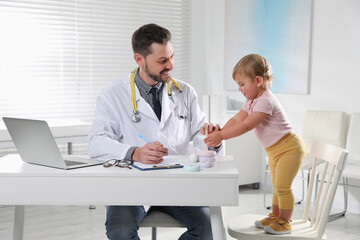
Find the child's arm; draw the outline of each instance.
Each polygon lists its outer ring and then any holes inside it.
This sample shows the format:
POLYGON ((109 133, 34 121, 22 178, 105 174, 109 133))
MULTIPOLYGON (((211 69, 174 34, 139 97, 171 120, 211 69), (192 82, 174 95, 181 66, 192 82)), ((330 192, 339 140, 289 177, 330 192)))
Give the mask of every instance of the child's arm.
POLYGON ((238 120, 233 124, 228 127, 224 126, 224 127, 221 131, 221 135, 224 140, 239 136, 253 129, 261 123, 269 114, 268 114, 261 112, 252 112, 251 114, 242 121, 238 120))
MULTIPOLYGON (((207 145, 212 147, 217 146, 223 141, 220 131, 215 131, 211 133, 209 131, 208 138, 207 136, 204 140, 207 145)), ((242 110, 235 115, 235 116, 228 120, 223 129, 226 128, 233 128, 231 127, 238 123, 236 122, 243 121, 249 115, 243 110, 242 110)))
POLYGON ((216 146, 220 141, 224 140, 239 136, 251 130, 260 124, 268 115, 268 114, 260 112, 254 112, 249 115, 244 111, 242 110, 228 121, 225 125, 220 131, 216 131, 211 134, 210 133, 206 139, 205 137, 205 144, 212 146, 216 146))
POLYGON ((230 128, 234 125, 245 120, 248 116, 248 113, 243 110, 240 110, 240 112, 238 112, 235 116, 228 120, 228 122, 224 125, 223 129, 230 128))

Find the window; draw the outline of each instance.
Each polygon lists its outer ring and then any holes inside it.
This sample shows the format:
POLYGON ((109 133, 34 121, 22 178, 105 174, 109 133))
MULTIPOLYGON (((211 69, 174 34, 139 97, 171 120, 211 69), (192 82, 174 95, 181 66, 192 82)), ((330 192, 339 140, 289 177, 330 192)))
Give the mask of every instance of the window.
POLYGON ((189 9, 190 1, 172 0, 140 0, 136 1, 86 0, 70 0, 56 1, 52 0, 12 1, 1 0, 0 7, 0 117, 7 116, 48 119, 53 118, 74 118, 90 122, 93 117, 96 98, 100 91, 109 83, 129 73, 136 66, 131 47, 131 37, 133 32, 142 25, 148 23, 155 23, 167 28, 172 33, 175 52, 176 66, 173 72, 174 77, 185 80, 189 78, 189 22, 190 16, 189 9))

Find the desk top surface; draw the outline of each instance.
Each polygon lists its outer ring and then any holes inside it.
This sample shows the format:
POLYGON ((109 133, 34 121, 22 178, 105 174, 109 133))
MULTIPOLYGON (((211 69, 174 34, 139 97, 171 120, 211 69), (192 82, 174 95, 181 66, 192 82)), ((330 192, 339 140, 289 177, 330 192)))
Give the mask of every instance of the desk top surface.
MULTIPOLYGON (((210 168, 201 169, 200 172, 185 172, 182 168, 174 169, 165 169, 159 170, 141 171, 135 168, 132 169, 115 167, 105 168, 101 165, 81 168, 69 170, 65 170, 31 164, 23 162, 18 154, 11 154, 0 158, 0 177, 9 176, 16 177, 37 176, 46 177, 44 176, 53 177, 84 177, 88 176, 95 177, 152 177, 181 177, 185 176, 198 177, 221 177, 238 178, 238 171, 232 156, 218 156, 214 167, 210 168)), ((170 156, 170 157, 186 164, 188 157, 186 156, 170 156)))

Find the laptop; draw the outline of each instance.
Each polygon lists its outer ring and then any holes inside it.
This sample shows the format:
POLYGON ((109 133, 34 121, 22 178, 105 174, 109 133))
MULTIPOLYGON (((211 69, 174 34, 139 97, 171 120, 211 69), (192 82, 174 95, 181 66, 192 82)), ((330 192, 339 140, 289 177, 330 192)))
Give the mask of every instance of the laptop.
POLYGON ((102 161, 88 157, 84 157, 72 155, 62 155, 59 149, 48 125, 46 121, 40 120, 25 119, 17 118, 3 117, 3 120, 14 143, 23 161, 29 163, 44 166, 63 169, 71 169, 104 164, 102 161))

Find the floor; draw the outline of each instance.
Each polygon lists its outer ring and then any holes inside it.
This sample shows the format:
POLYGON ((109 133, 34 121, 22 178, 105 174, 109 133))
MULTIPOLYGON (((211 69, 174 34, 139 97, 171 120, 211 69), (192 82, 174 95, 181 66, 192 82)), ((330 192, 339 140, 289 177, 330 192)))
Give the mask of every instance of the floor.
MULTIPOLYGON (((97 206, 95 210, 89 210, 87 206, 30 206, 26 208, 25 233, 24 240, 67 240, 71 239, 82 240, 99 240, 106 239, 104 228, 105 210, 105 206, 97 206)), ((242 186, 239 190, 239 207, 222 207, 225 225, 230 216, 245 213, 257 213, 266 214, 269 212, 263 206, 263 197, 262 190, 254 190, 249 186, 242 186)), ((360 239, 360 214, 347 213, 346 216, 328 223, 326 229, 327 238, 331 240, 356 240, 360 239)), ((14 207, 0 207, 0 240, 12 240, 14 207)), ((177 239, 185 229, 177 228, 160 228, 158 231, 158 240, 168 240, 177 239)), ((139 232, 141 240, 150 240, 150 228, 142 228, 139 232)), ((295 206, 294 218, 299 218, 303 203, 295 206)), ((234 239, 228 236, 228 240, 234 239)))

